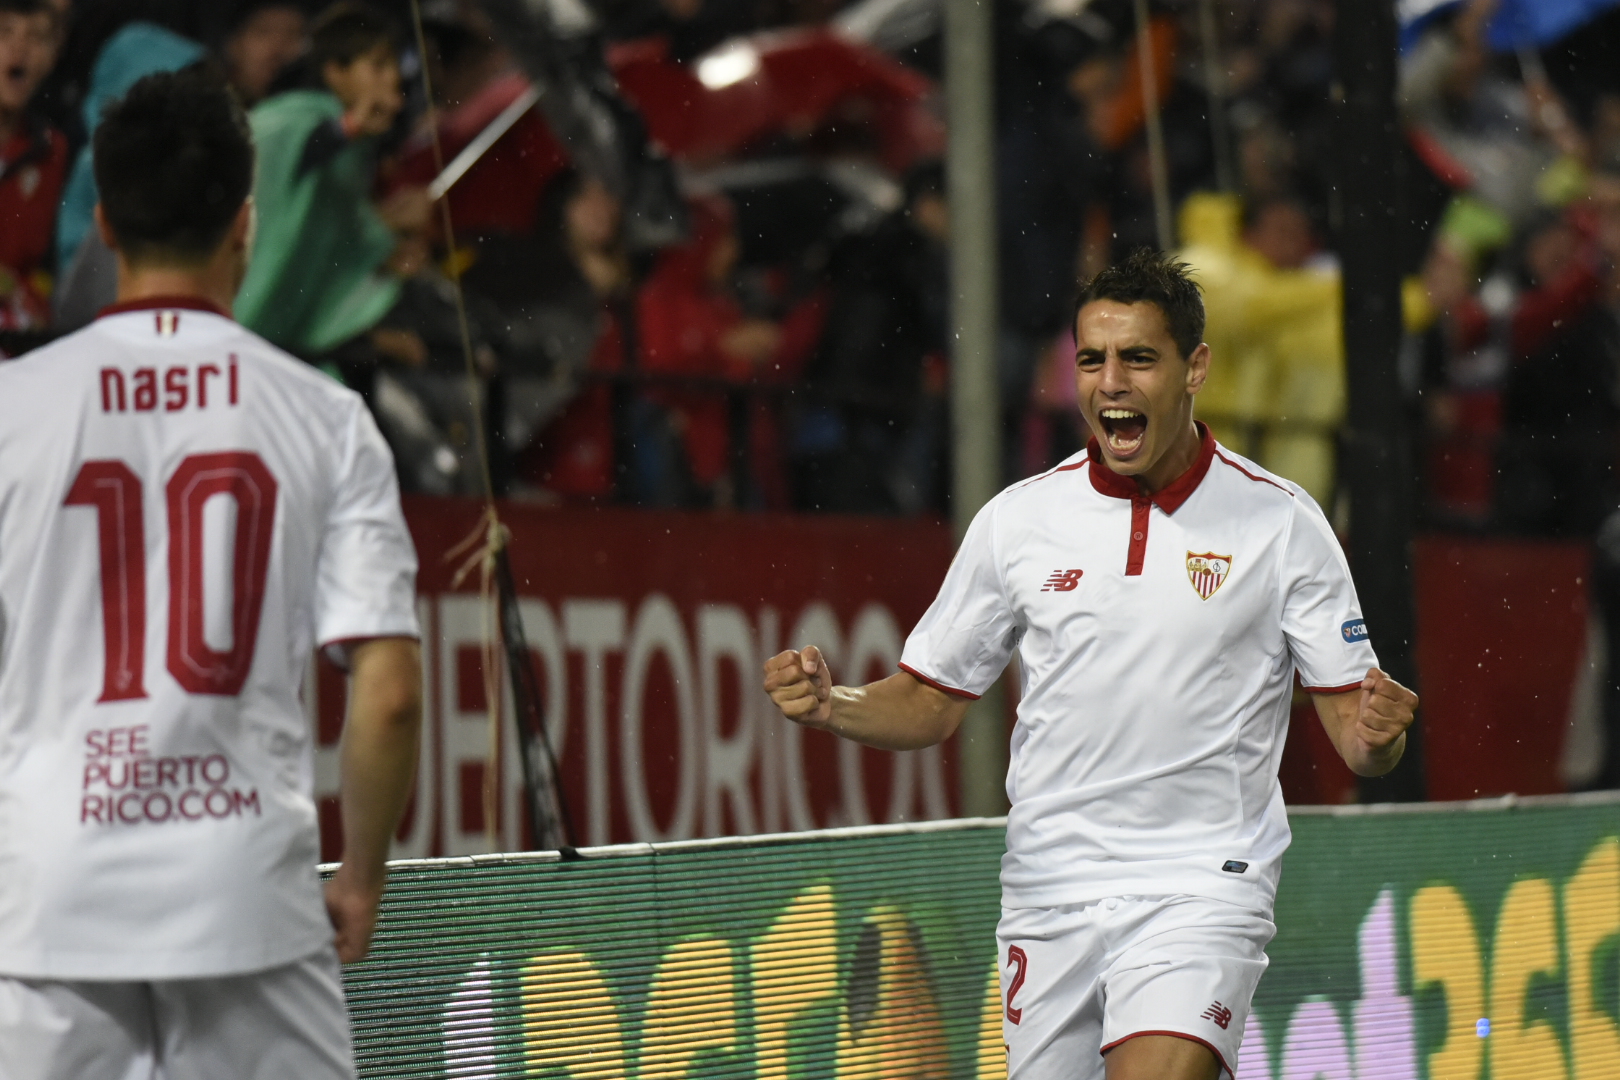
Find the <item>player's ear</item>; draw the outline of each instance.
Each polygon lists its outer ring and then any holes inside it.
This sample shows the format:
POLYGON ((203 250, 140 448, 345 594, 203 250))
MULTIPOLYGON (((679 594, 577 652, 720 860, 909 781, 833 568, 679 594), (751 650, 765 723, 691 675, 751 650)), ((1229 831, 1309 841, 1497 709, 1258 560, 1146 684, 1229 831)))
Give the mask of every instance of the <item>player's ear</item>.
POLYGON ((243 203, 232 222, 228 235, 230 245, 233 251, 248 251, 252 248, 257 224, 256 210, 253 199, 250 195, 243 203))
POLYGON ((93 209, 93 218, 95 227, 99 236, 105 245, 111 250, 118 251, 119 247, 116 236, 108 223, 103 210, 102 204, 98 200, 93 209))
POLYGON ((1207 377, 1211 355, 1211 351, 1207 343, 1200 343, 1187 358, 1186 387, 1189 395, 1196 395, 1201 389, 1207 377))

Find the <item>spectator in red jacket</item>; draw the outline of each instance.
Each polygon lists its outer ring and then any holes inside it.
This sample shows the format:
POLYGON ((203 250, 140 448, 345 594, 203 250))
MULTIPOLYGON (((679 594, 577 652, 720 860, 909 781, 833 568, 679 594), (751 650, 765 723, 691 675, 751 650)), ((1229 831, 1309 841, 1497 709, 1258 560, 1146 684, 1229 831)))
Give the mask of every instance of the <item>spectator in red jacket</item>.
POLYGON ((650 395, 667 409, 672 426, 679 435, 696 503, 727 507, 747 500, 773 506, 786 498, 773 421, 760 402, 737 398, 748 384, 796 381, 820 335, 824 304, 818 294, 789 305, 780 321, 749 315, 738 301, 731 283, 741 250, 730 202, 716 195, 691 203, 692 237, 688 243, 665 253, 641 292, 637 306, 640 367, 649 374, 686 377, 692 384, 654 389, 650 395), (754 492, 738 492, 734 454, 750 461, 747 479, 754 492), (747 420, 748 432, 732 431, 735 419, 747 420), (746 439, 744 446, 734 446, 733 439, 746 439))
POLYGON ((1620 498, 1615 466, 1620 449, 1620 406, 1614 391, 1620 379, 1620 323, 1615 312, 1601 301, 1607 260, 1592 233, 1597 226, 1583 214, 1548 214, 1523 235, 1521 260, 1528 287, 1519 297, 1509 325, 1512 356, 1503 389, 1503 430, 1497 454, 1496 499, 1499 525, 1514 531, 1544 535, 1591 536, 1620 498))
POLYGON ((59 40, 56 12, 46 0, 0 0, 0 329, 38 329, 49 321, 48 255, 51 250, 56 211, 65 177, 67 152, 65 137, 28 108, 36 88, 54 66, 59 40))

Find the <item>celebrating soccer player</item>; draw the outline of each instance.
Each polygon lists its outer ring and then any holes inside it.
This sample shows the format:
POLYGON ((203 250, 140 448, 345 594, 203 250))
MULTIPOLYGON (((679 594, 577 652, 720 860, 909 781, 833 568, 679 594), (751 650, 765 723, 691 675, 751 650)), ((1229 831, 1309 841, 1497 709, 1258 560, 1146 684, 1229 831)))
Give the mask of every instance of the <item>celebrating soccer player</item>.
POLYGON ((1085 284, 1075 314, 1078 402, 1094 436, 1085 451, 1043 475, 1005 489, 975 516, 936 599, 906 641, 900 673, 861 687, 838 686, 816 646, 783 652, 766 663, 765 687, 785 717, 877 748, 912 749, 940 743, 1018 651, 1023 685, 1005 790, 1010 801, 998 942, 1010 1080, 1211 1080, 1234 1071, 1253 992, 1265 968, 1280 861, 1291 837, 1277 774, 1297 671, 1339 753, 1358 775, 1382 775, 1399 762, 1418 699, 1377 667, 1345 558, 1322 513, 1303 489, 1222 448, 1192 413, 1210 363, 1201 297, 1185 266, 1143 251, 1085 284))
POLYGON ((222 83, 196 71, 146 77, 106 114, 94 137, 98 228, 119 259, 119 302, 88 328, 0 369, 0 1074, 8 1080, 265 1077, 337 1080, 355 1075, 338 964, 367 952, 384 883, 385 857, 412 778, 420 719, 420 664, 414 603, 415 554, 402 519, 390 453, 358 396, 239 327, 228 314, 251 245, 253 150, 244 118, 222 83), (343 865, 321 893, 310 733, 298 688, 316 644, 350 667, 352 695, 341 754, 343 865))

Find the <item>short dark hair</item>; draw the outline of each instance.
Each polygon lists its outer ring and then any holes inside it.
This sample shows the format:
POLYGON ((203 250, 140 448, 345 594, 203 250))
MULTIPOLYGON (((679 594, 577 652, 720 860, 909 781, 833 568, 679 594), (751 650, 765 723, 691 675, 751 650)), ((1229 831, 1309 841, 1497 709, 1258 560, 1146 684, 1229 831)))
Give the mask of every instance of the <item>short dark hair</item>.
POLYGON ((104 216, 126 258, 135 261, 165 258, 186 261, 205 259, 218 246, 253 187, 254 151, 244 112, 217 71, 201 63, 177 72, 156 73, 140 79, 121 100, 109 105, 93 137, 94 172, 104 216))
POLYGON ((302 17, 308 18, 307 5, 301 0, 244 0, 232 9, 226 23, 225 37, 229 38, 240 32, 257 16, 262 12, 276 10, 292 10, 302 17))
POLYGON ((1165 318, 1169 332, 1184 360, 1202 343, 1205 324, 1205 311, 1199 287, 1192 278, 1190 265, 1146 247, 1135 250, 1119 263, 1105 269, 1080 286, 1071 310, 1070 327, 1077 330, 1078 315, 1084 306, 1097 301, 1107 300, 1127 304, 1147 302, 1158 306, 1165 318))
POLYGON ((49 0, 0 0, 0 14, 32 15, 42 13, 50 13, 54 16, 54 9, 50 7, 49 0))
POLYGON ((400 39, 398 26, 385 12, 361 0, 342 0, 322 11, 310 29, 310 60, 316 73, 321 72, 329 62, 346 66, 380 46, 386 46, 392 51, 397 51, 400 39))

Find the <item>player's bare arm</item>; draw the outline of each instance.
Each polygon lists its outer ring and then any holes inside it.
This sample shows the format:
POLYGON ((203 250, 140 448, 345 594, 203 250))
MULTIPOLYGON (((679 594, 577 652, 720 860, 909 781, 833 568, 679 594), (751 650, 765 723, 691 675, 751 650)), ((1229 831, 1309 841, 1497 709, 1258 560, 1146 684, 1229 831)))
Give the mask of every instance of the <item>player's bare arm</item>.
POLYGON ((347 964, 363 958, 369 948, 386 879, 386 864, 391 839, 403 812, 415 773, 421 718, 421 663, 419 642, 405 638, 381 638, 360 643, 351 649, 350 707, 341 742, 341 809, 344 843, 341 866, 326 887, 326 902, 340 959, 347 964))
POLYGON ((1381 776, 1392 770, 1402 757, 1406 743, 1405 733, 1414 721, 1418 696, 1375 666, 1369 670, 1360 687, 1341 693, 1311 695, 1319 717, 1341 756, 1352 771, 1361 776, 1381 776))
POLYGON ((766 661, 764 688, 785 717, 805 726, 828 731, 864 745, 887 750, 913 750, 935 745, 950 737, 958 727, 970 703, 968 698, 946 693, 903 671, 860 687, 836 686, 824 656, 816 646, 809 646, 802 650, 787 650, 766 661))

